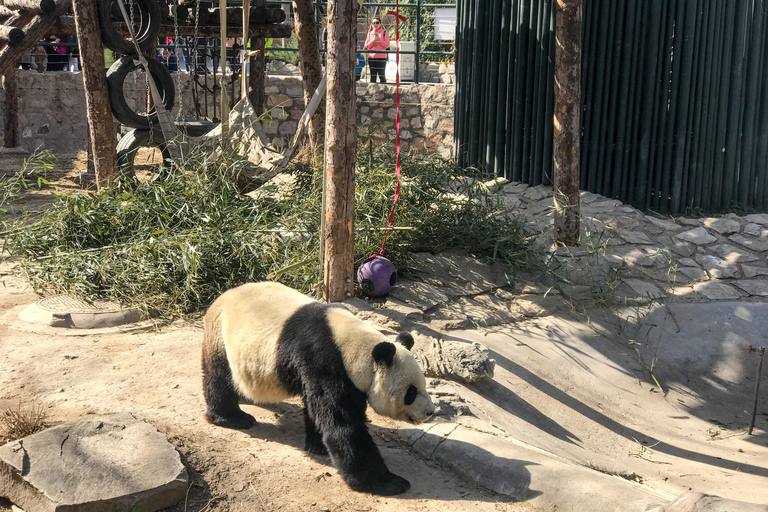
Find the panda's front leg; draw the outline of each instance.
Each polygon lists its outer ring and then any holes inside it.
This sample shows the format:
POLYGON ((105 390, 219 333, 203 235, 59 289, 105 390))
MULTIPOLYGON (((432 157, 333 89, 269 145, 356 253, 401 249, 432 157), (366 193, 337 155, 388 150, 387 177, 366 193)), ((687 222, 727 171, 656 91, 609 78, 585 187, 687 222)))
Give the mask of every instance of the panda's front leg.
POLYGON ((316 426, 334 465, 350 488, 356 491, 385 496, 401 494, 410 488, 410 483, 405 479, 389 471, 366 426, 365 408, 367 403, 365 396, 355 388, 353 392, 341 393, 328 392, 329 390, 315 394, 305 392, 304 399, 308 419, 316 426))
POLYGON ((328 455, 328 451, 323 442, 321 433, 318 430, 314 422, 310 416, 307 408, 305 407, 303 411, 304 413, 306 435, 305 448, 307 452, 319 455, 328 455))

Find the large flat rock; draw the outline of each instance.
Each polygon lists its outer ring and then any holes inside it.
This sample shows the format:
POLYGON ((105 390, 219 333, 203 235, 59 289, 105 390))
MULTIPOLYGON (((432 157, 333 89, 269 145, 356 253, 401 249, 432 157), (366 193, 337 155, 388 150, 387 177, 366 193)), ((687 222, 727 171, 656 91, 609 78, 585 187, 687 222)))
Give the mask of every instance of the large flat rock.
POLYGON ((151 512, 170 506, 184 497, 188 484, 188 475, 177 451, 153 425, 136 420, 129 412, 111 415, 88 417, 43 431, 0 447, 0 494, 27 511, 44 512, 101 512, 139 509, 143 512, 151 512))

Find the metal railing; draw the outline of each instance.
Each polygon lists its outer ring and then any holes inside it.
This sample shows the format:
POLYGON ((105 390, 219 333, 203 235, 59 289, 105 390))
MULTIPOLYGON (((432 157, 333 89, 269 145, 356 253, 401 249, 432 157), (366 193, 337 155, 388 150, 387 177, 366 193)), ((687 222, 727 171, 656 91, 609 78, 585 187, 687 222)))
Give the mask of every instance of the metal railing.
MULTIPOLYGON (((424 55, 448 57, 453 57, 453 53, 449 51, 421 50, 422 43, 421 30, 422 24, 421 8, 457 8, 457 3, 445 3, 441 4, 424 2, 418 0, 407 3, 399 3, 399 8, 416 8, 416 14, 414 22, 415 38, 415 51, 399 51, 401 55, 415 55, 414 83, 419 83, 419 69, 420 57, 424 55)), ((326 50, 322 41, 320 20, 324 17, 324 7, 328 5, 328 1, 315 0, 314 2, 320 48, 321 54, 325 56, 326 50)), ((392 2, 388 3, 363 2, 361 9, 369 7, 395 8, 398 4, 392 2)), ((380 53, 393 54, 398 52, 391 50, 381 50, 371 51, 362 49, 357 52, 366 55, 370 53, 380 53)), ((269 51, 281 51, 298 52, 298 48, 286 47, 278 47, 272 46, 269 51)), ((271 4, 292 5, 291 0, 270 1, 271 4)), ((358 16, 358 26, 361 21, 367 22, 368 18, 358 16)))

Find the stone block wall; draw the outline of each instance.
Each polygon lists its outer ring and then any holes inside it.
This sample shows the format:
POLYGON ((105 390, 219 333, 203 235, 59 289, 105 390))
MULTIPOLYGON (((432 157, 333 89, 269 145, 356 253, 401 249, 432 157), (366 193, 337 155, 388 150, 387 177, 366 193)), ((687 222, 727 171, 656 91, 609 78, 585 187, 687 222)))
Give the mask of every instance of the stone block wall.
MULTIPOLYGON (((55 152, 68 153, 86 148, 88 135, 83 81, 80 73, 65 72, 40 74, 34 71, 18 70, 20 145, 30 151, 40 147, 55 152)), ((444 84, 412 84, 401 87, 401 137, 403 150, 438 152, 448 158, 453 156, 453 124, 454 86, 444 84)), ((265 130, 276 145, 284 146, 293 134, 304 109, 302 84, 300 78, 292 76, 269 76, 266 83, 267 104, 273 122, 265 124, 265 130)), ((395 87, 391 85, 373 84, 360 81, 357 85, 358 107, 358 130, 361 138, 372 139, 378 142, 395 141, 395 87)), ((212 93, 192 95, 190 79, 186 73, 180 73, 174 79, 177 86, 181 85, 181 94, 176 96, 178 104, 173 113, 175 118, 180 107, 191 118, 195 101, 204 109, 207 102, 209 116, 214 114, 214 103, 212 93)), ((146 104, 146 83, 135 76, 125 84, 126 97, 130 105, 146 104)), ((4 93, 0 92, 0 121, 4 115, 4 93)), ((236 83, 229 93, 239 97, 239 88, 236 83)), ((220 117, 219 106, 215 106, 216 116, 220 117)), ((208 87, 213 84, 209 78, 208 87)))

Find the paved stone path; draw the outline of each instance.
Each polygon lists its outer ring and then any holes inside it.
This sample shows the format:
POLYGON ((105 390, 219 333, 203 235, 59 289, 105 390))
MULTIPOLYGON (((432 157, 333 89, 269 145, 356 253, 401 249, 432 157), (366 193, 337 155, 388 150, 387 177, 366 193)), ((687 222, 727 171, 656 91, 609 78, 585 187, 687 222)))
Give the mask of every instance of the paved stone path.
POLYGON ((740 216, 733 214, 699 219, 646 214, 629 205, 588 192, 581 193, 582 246, 552 249, 552 186, 535 186, 496 179, 486 184, 535 235, 543 254, 547 256, 547 271, 520 272, 508 277, 502 264, 486 265, 464 255, 416 255, 416 280, 401 280, 388 298, 377 303, 360 315, 396 330, 412 322, 427 324, 439 330, 462 328, 469 325, 492 326, 556 313, 572 306, 573 301, 594 301, 595 305, 617 305, 669 300, 691 302, 721 300, 768 301, 768 213, 740 216))

